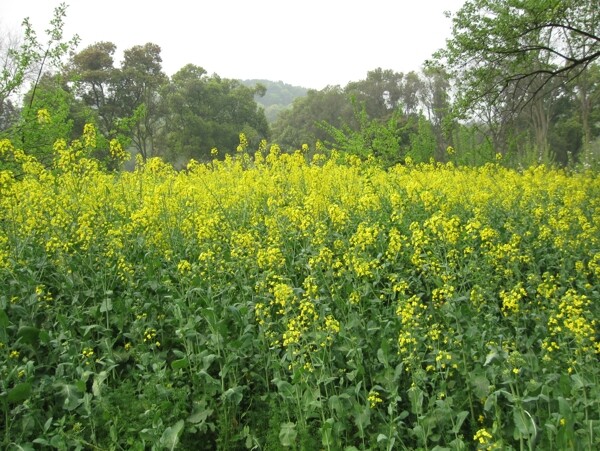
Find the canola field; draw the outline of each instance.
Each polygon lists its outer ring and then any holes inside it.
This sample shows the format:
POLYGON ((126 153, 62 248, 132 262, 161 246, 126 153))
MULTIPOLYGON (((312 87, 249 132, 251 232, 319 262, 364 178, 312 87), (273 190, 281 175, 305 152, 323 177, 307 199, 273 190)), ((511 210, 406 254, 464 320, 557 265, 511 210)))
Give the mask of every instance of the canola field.
MULTIPOLYGON (((107 172, 85 153, 94 143, 56 143, 53 165, 46 166, 2 141, 0 155, 8 168, 0 171, 0 438, 1 449, 190 449, 325 450, 400 449, 600 449, 600 180, 595 172, 569 172, 542 166, 518 171, 495 164, 474 168, 435 163, 381 169, 375 162, 333 155, 280 154, 276 146, 250 153, 242 144, 234 156, 207 164, 191 163, 180 172, 158 159, 138 162, 133 172, 107 172)), ((110 148, 117 159, 119 147, 110 148)))

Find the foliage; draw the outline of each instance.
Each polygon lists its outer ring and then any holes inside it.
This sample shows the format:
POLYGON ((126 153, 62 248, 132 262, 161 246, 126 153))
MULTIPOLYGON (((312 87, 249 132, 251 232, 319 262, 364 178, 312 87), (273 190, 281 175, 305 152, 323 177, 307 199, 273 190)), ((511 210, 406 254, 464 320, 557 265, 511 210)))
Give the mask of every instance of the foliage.
POLYGON ((353 122, 353 108, 347 97, 339 86, 329 86, 319 91, 310 89, 305 96, 295 99, 291 109, 283 111, 272 125, 273 139, 285 150, 291 150, 300 148, 302 144, 309 142, 324 141, 329 138, 328 134, 318 123, 326 122, 333 127, 340 127, 353 122))
MULTIPOLYGON (((404 153, 402 149, 403 142, 406 138, 407 131, 410 127, 410 122, 403 127, 400 125, 402 118, 399 113, 393 115, 385 122, 369 118, 364 104, 360 105, 353 100, 354 114, 354 120, 358 125, 357 130, 345 124, 340 128, 335 127, 324 121, 319 124, 328 134, 332 141, 327 143, 345 154, 356 156, 365 159, 374 157, 387 168, 404 160, 404 153)), ((436 143, 432 141, 430 151, 434 148, 436 143)))
POLYGON ((257 106, 253 96, 264 89, 259 86, 253 89, 243 85, 239 81, 221 78, 217 75, 208 76, 203 68, 189 64, 173 75, 171 82, 164 92, 165 101, 169 112, 166 123, 165 148, 169 149, 172 161, 186 161, 190 158, 203 161, 211 160, 211 149, 230 149, 236 146, 239 133, 243 131, 253 144, 257 144, 260 140, 268 137, 269 129, 263 110, 257 106))
MULTIPOLYGON (((47 169, 7 140, 0 141, 0 157, 21 167, 21 177, 8 170, 0 171, 0 431, 0 445, 5 449, 361 449, 597 449, 600 445, 600 377, 598 326, 600 299, 600 183, 596 174, 535 167, 519 172, 492 163, 476 168, 444 164, 398 165, 387 171, 354 156, 343 164, 338 156, 286 154, 263 143, 252 157, 243 134, 234 156, 204 164, 192 162, 180 173, 157 158, 139 159, 134 172, 106 173, 89 156, 97 144, 95 129, 88 125, 78 142, 56 141, 53 165, 47 169)), ((111 153, 117 161, 125 154, 111 144, 111 153)))
POLYGON ((67 41, 63 41, 63 31, 67 5, 63 3, 54 9, 54 15, 46 32, 48 39, 45 45, 38 41, 37 35, 28 18, 23 20, 24 36, 22 43, 18 48, 8 47, 0 74, 0 103, 4 104, 6 99, 21 88, 26 81, 28 76, 37 71, 33 76, 33 92, 30 99, 35 99, 35 89, 47 65, 57 68, 61 66, 63 57, 76 47, 79 41, 78 35, 67 41))
POLYGON ((584 71, 600 54, 600 38, 598 30, 597 0, 471 0, 466 2, 453 19, 453 34, 446 47, 438 56, 446 60, 450 68, 460 72, 459 84, 462 96, 468 105, 488 94, 497 96, 501 91, 510 90, 521 97, 519 106, 552 87, 555 78, 569 83, 584 71))

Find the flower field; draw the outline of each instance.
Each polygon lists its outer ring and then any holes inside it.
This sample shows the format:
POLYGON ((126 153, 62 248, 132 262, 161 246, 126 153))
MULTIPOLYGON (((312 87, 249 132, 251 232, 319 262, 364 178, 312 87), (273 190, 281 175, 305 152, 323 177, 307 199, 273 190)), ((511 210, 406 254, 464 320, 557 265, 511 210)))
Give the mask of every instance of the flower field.
POLYGON ((1 449, 301 449, 305 450, 410 449, 599 449, 600 445, 600 178, 595 174, 538 167, 516 172, 496 164, 473 168, 445 164, 405 165, 383 170, 373 162, 333 155, 280 154, 276 146, 250 154, 242 146, 234 157, 177 171, 157 159, 139 162, 133 172, 105 172, 83 151, 94 143, 56 144, 53 167, 45 167, 4 141, 0 143, 0 157, 11 164, 0 173, 0 438, 1 449))

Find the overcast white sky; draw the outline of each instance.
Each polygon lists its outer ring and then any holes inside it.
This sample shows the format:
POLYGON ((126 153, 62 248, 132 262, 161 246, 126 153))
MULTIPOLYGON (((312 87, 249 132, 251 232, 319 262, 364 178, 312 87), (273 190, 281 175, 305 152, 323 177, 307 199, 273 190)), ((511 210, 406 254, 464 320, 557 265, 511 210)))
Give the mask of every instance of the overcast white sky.
MULTIPOLYGON (((294 2, 279 0, 150 1, 146 0, 63 0, 68 5, 65 32, 66 39, 77 33, 81 39, 80 50, 95 42, 108 41, 115 43, 120 52, 133 46, 152 42, 161 46, 164 72, 171 75, 188 63, 199 65, 211 74, 216 73, 222 77, 243 79, 258 78, 284 82, 309 88, 321 89, 328 85, 345 85, 350 81, 365 79, 367 71, 378 67, 403 72, 417 70, 434 51, 443 46, 451 31, 451 21, 444 16, 444 11, 456 12, 465 0, 374 0, 364 1, 342 0, 305 0, 294 2)), ((22 18, 29 17, 40 38, 45 38, 44 32, 60 0, 0 0, 0 31, 12 30, 20 34, 22 18)), ((116 60, 117 65, 122 57, 118 54, 116 60)))

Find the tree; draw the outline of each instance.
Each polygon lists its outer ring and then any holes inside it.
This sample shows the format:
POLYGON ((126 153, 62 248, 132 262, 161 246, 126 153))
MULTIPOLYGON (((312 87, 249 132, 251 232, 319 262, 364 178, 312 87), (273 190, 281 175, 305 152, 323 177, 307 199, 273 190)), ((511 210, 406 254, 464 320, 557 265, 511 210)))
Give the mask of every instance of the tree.
MULTIPOLYGON (((50 22, 50 28, 46 29, 47 40, 45 44, 40 42, 34 29, 28 18, 23 19, 24 35, 22 41, 10 37, 0 45, 1 63, 2 67, 0 73, 0 115, 4 120, 7 116, 5 109, 12 110, 14 106, 10 100, 11 95, 18 93, 28 79, 32 81, 32 88, 29 94, 28 106, 30 111, 35 99, 38 85, 45 72, 60 68, 64 57, 77 46, 80 38, 76 35, 66 42, 63 35, 64 22, 67 6, 63 3, 54 9, 54 15, 50 22)), ((35 117, 22 117, 22 121, 35 120, 35 117)), ((26 143, 26 136, 21 134, 22 142, 26 143)))
POLYGON ((77 93, 84 103, 95 111, 99 125, 100 130, 108 136, 114 133, 116 120, 122 115, 118 109, 115 86, 118 76, 118 70, 114 66, 114 60, 113 56, 116 50, 115 44, 108 42, 98 42, 87 47, 78 53, 72 56, 69 70, 70 76, 74 81, 77 93))
POLYGON ((600 57, 600 38, 598 34, 600 20, 598 0, 468 0, 453 18, 453 37, 447 41, 447 47, 437 53, 437 58, 445 62, 457 81, 459 89, 461 105, 466 110, 483 98, 491 96, 492 101, 509 91, 519 99, 518 107, 522 108, 534 98, 573 80, 583 73, 593 61, 600 57))
POLYGON ((383 119, 388 119, 393 113, 396 108, 403 102, 404 88, 403 83, 404 75, 390 70, 385 70, 379 68, 367 72, 367 77, 363 80, 348 83, 344 90, 349 97, 354 97, 358 102, 363 104, 369 117, 383 119))
POLYGON ((124 59, 118 76, 116 101, 119 107, 119 112, 122 120, 120 124, 125 131, 129 131, 132 143, 145 160, 150 156, 156 153, 155 145, 157 136, 163 124, 164 111, 160 92, 169 80, 162 70, 161 48, 157 45, 152 43, 148 43, 143 46, 134 46, 124 52, 124 59))
POLYGON ((436 139, 436 146, 438 159, 445 155, 445 151, 448 146, 452 144, 451 139, 451 132, 455 124, 451 113, 450 88, 450 76, 446 71, 439 67, 428 66, 424 68, 422 75, 421 88, 419 92, 419 98, 421 105, 425 108, 425 113, 436 139))
POLYGON ((306 96, 297 98, 292 104, 292 108, 282 112, 272 126, 273 132, 273 140, 286 150, 293 150, 298 149, 304 144, 310 144, 328 139, 330 135, 318 124, 325 122, 334 127, 341 127, 345 124, 352 124, 356 130, 357 126, 353 113, 353 109, 347 94, 340 86, 329 86, 321 90, 308 90, 306 96))
POLYGON ((250 142, 269 137, 269 129, 263 110, 256 103, 254 96, 264 90, 260 85, 254 89, 243 85, 240 81, 221 78, 217 75, 208 76, 203 68, 189 63, 173 75, 169 84, 163 93, 167 110, 165 126, 164 147, 168 149, 172 160, 184 160, 190 158, 201 160, 211 159, 211 149, 216 148, 224 152, 231 151, 237 147, 240 132, 245 132, 250 142))
POLYGON ((14 56, 20 46, 20 41, 17 36, 9 32, 0 35, 0 127, 0 131, 5 130, 16 121, 18 114, 14 102, 9 98, 16 86, 10 81, 16 79, 18 68, 18 62, 14 56))
POLYGON ((125 136, 144 159, 156 153, 156 142, 161 129, 164 125, 164 112, 161 91, 168 82, 168 78, 162 71, 161 49, 157 44, 150 43, 125 50, 121 67, 115 67, 113 56, 116 50, 115 44, 108 42, 100 42, 91 45, 73 56, 71 60, 70 73, 79 95, 83 101, 95 111, 101 130, 106 136, 113 137, 118 135, 125 136))

